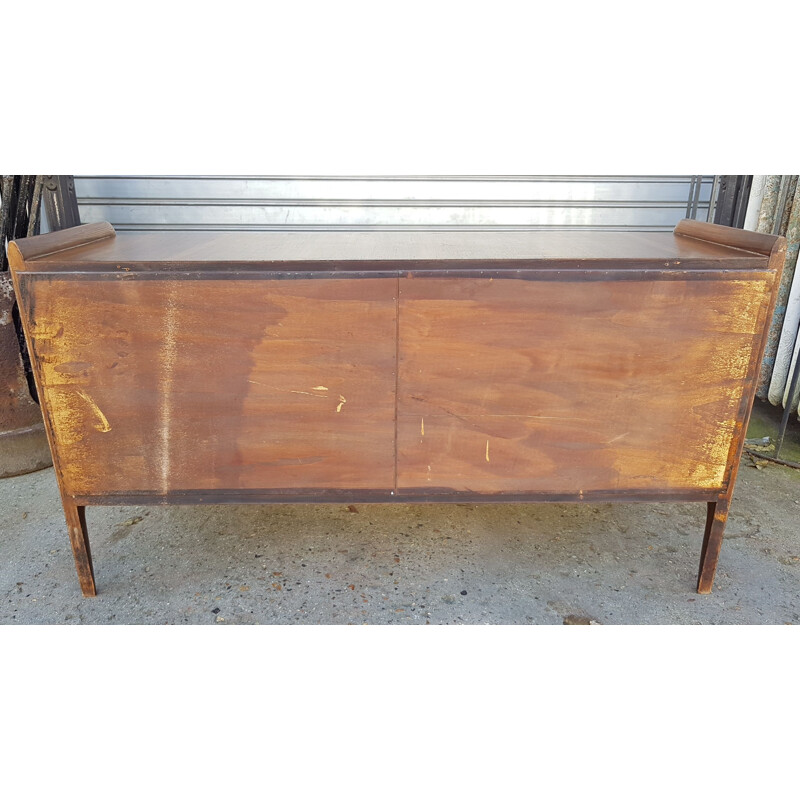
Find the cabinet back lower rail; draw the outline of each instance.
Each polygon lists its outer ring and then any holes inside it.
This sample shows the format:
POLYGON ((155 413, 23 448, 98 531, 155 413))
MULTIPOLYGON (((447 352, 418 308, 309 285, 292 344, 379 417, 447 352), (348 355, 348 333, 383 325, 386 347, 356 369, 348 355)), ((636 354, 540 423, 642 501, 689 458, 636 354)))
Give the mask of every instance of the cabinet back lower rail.
POLYGON ((71 497, 75 505, 90 506, 184 505, 247 504, 415 504, 448 503, 492 504, 505 503, 552 503, 667 502, 707 502, 717 498, 720 492, 712 490, 694 490, 662 492, 644 491, 622 493, 614 490, 575 493, 481 494, 465 492, 429 492, 425 490, 411 491, 400 494, 367 491, 353 492, 339 490, 286 492, 278 490, 251 490, 247 491, 229 490, 216 490, 208 492, 188 490, 171 492, 167 495, 131 492, 109 495, 71 497))

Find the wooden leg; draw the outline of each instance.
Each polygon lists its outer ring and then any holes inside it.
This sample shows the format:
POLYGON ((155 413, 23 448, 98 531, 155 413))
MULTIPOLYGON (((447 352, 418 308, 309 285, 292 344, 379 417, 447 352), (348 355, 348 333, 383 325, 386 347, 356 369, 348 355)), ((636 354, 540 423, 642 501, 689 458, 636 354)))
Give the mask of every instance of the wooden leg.
POLYGON ((65 499, 63 503, 74 558, 82 592, 85 597, 96 596, 96 591, 91 554, 86 524, 85 506, 79 506, 65 499))
POLYGON ((707 503, 707 516, 705 532, 701 553, 700 567, 698 577, 697 592, 701 594, 707 594, 711 593, 715 573, 717 565, 725 527, 728 515, 729 499, 723 497, 718 501, 707 503))

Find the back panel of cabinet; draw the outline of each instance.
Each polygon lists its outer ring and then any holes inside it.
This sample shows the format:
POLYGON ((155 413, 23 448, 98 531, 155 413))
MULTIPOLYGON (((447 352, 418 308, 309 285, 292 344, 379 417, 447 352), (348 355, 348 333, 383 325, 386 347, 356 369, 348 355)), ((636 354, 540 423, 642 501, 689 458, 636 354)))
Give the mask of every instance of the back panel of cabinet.
POLYGON ((21 282, 40 379, 45 410, 49 414, 65 491, 77 495, 100 495, 117 491, 167 493, 180 490, 341 488, 392 489, 394 484, 396 325, 396 279, 344 280, 128 279, 22 277, 21 282))
POLYGON ((717 489, 724 485, 732 437, 742 417, 742 394, 753 371, 773 276, 762 274, 719 275, 677 280, 674 276, 607 281, 425 278, 400 281, 398 412, 398 492, 468 491, 486 493, 564 492, 717 489))

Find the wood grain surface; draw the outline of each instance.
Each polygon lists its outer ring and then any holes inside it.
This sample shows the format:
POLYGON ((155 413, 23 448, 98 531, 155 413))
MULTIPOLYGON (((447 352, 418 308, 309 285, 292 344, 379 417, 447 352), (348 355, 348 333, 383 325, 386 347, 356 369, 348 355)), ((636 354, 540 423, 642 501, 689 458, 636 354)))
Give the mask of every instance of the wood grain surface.
POLYGON ((674 231, 677 236, 690 238, 698 242, 711 243, 759 254, 770 257, 782 247, 781 243, 773 235, 688 219, 683 219, 678 222, 674 231))
POLYGON ((401 282, 399 324, 398 431, 398 490, 501 492, 589 492, 595 490, 722 488, 746 378, 760 338, 771 285, 769 276, 746 280, 567 283, 480 279, 465 280, 423 279, 401 282))
POLYGON ((301 280, 288 282, 64 281, 30 278, 21 280, 32 345, 66 495, 88 495, 128 491, 170 492, 174 490, 314 487, 393 488, 394 476, 396 280, 319 282, 301 280))
POLYGON ((117 232, 108 223, 97 223, 12 243, 8 254, 16 269, 34 272, 82 270, 87 271, 125 269, 133 271, 184 270, 232 269, 315 270, 319 271, 449 269, 463 267, 478 269, 516 268, 677 269, 718 268, 724 259, 726 269, 751 269, 766 264, 762 254, 724 243, 726 234, 714 231, 717 241, 711 242, 692 236, 657 233, 577 231, 550 231, 278 232, 249 231, 245 232, 179 231, 117 232))

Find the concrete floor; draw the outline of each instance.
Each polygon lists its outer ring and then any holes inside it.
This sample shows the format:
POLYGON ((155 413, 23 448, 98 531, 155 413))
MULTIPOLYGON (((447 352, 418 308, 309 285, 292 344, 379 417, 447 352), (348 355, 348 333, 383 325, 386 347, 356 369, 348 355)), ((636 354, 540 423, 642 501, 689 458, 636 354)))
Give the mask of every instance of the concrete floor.
POLYGON ((0 481, 0 623, 196 624, 301 623, 404 624, 560 624, 573 617, 603 624, 793 624, 800 621, 800 471, 770 464, 756 470, 746 459, 742 467, 712 596, 699 596, 693 591, 705 515, 705 504, 598 504, 353 506, 255 506, 90 508, 87 513, 99 594, 87 600, 80 595, 52 469, 0 481))

